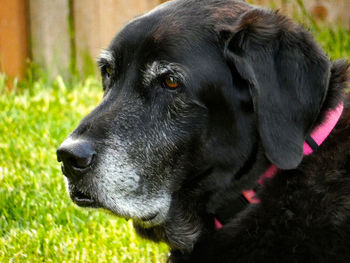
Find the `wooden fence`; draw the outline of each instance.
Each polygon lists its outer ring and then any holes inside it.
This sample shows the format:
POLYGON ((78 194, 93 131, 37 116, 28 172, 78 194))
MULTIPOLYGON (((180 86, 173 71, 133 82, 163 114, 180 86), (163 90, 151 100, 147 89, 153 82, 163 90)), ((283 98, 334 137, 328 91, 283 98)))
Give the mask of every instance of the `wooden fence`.
MULTIPOLYGON (((117 31, 130 19, 151 9, 165 0, 0 0, 0 72, 4 72, 12 77, 22 77, 25 73, 25 67, 29 59, 43 68, 54 78, 59 73, 67 78, 73 67, 82 72, 91 69, 91 64, 102 48, 106 47, 117 31)), ((314 16, 316 20, 324 20, 333 23, 340 22, 350 28, 350 0, 303 0, 307 11, 314 16)), ((298 7, 297 0, 247 0, 255 4, 273 6, 280 9, 285 13, 291 15, 298 7)))

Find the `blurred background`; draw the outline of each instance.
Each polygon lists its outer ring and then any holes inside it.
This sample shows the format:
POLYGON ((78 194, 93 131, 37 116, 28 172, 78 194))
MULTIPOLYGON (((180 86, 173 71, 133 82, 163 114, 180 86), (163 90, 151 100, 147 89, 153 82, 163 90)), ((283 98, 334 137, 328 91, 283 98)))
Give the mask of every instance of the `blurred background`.
MULTIPOLYGON (((53 78, 59 74, 67 79, 71 73, 78 72, 85 75, 92 73, 95 59, 102 48, 105 48, 116 33, 127 21, 138 15, 151 9, 166 0, 26 0, 0 0, 0 72, 5 72, 9 78, 23 78, 30 63, 33 63, 48 72, 49 76, 53 78)), ((303 12, 307 13, 314 21, 336 24, 341 24, 346 28, 350 28, 350 0, 251 0, 250 2, 255 4, 273 7, 290 16, 303 12)))
MULTIPOLYGON (((142 240, 136 236, 131 222, 111 215, 104 211, 83 209, 74 205, 66 192, 64 178, 56 158, 56 149, 78 124, 83 117, 96 107, 103 95, 100 79, 96 73, 95 61, 101 49, 107 47, 112 38, 128 20, 151 9, 164 1, 160 0, 0 0, 0 262, 80 262, 103 263, 118 262, 133 263, 166 262, 168 251, 167 246, 142 240)), ((306 26, 331 59, 350 58, 350 0, 250 0, 251 3, 277 9, 306 26)))

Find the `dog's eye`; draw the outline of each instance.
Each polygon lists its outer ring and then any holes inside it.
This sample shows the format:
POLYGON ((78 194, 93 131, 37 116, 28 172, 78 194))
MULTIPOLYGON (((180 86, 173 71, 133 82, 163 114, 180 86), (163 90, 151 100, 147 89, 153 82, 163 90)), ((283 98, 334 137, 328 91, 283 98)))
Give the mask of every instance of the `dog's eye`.
POLYGON ((108 65, 107 64, 104 68, 105 73, 107 77, 110 77, 112 73, 112 68, 108 65))
POLYGON ((106 76, 107 78, 111 78, 110 77, 112 74, 112 67, 108 65, 103 65, 101 68, 101 70, 102 76, 106 76))
POLYGON ((164 86, 169 89, 175 89, 179 87, 180 85, 179 81, 174 77, 172 76, 166 76, 164 80, 164 86))

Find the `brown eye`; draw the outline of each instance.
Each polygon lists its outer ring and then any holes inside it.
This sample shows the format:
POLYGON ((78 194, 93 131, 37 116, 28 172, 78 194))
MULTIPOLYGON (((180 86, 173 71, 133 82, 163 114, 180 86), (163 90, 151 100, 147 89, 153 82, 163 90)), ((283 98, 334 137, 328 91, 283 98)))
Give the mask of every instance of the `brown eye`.
POLYGON ((164 83, 167 88, 171 89, 175 89, 179 87, 180 85, 179 81, 174 77, 172 76, 168 76, 164 79, 164 83))

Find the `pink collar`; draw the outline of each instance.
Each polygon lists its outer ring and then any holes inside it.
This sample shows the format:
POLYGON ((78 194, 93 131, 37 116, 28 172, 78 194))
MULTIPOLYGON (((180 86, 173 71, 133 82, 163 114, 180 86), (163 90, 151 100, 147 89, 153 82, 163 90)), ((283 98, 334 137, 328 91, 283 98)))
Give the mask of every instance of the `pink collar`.
MULTIPOLYGON (((325 119, 323 123, 315 128, 311 133, 311 134, 306 142, 305 140, 303 148, 304 150, 303 154, 304 156, 312 154, 314 152, 313 148, 311 144, 316 144, 316 146, 320 146, 329 135, 336 125, 340 118, 342 114, 344 108, 344 104, 342 101, 334 110, 330 110, 327 114, 325 119)), ((258 182, 259 185, 263 185, 266 179, 270 179, 274 177, 278 171, 278 168, 272 164, 259 179, 258 182)), ((242 194, 248 202, 252 204, 256 204, 260 202, 260 201, 256 196, 255 190, 243 190, 242 194)), ((215 217, 215 225, 216 229, 222 228, 221 222, 215 217)))

